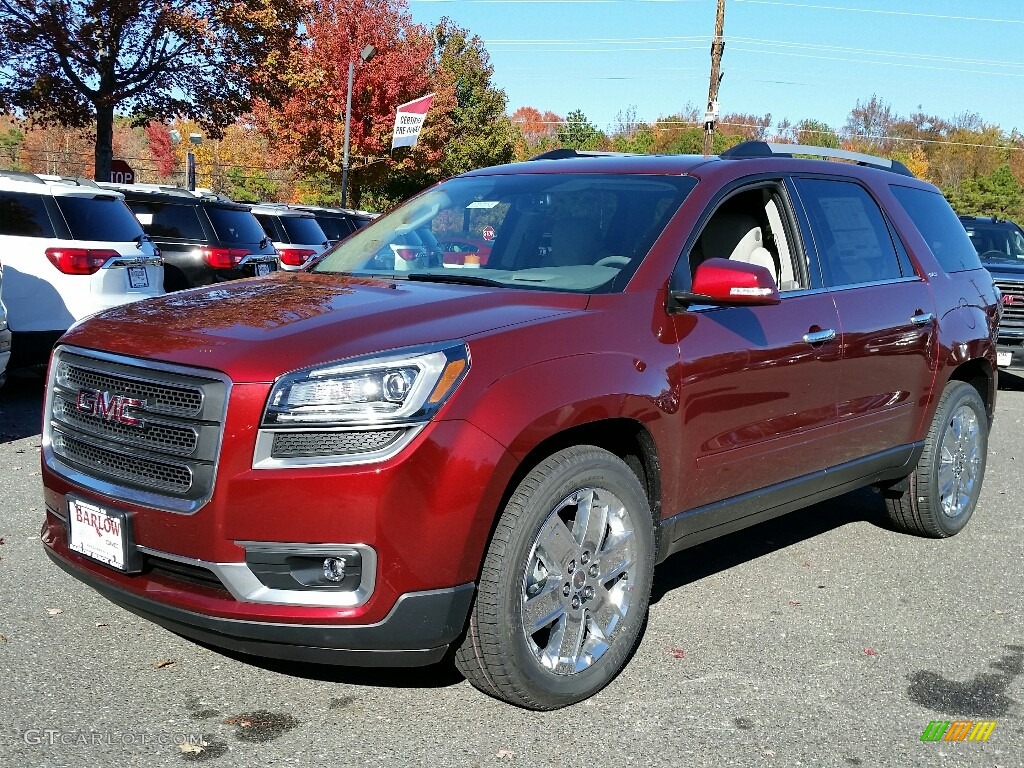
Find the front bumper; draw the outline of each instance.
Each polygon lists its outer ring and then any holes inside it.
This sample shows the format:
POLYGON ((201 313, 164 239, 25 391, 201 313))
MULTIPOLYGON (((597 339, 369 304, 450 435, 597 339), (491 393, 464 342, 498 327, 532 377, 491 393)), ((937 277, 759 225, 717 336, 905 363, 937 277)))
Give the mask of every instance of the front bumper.
POLYGON ((997 355, 998 367, 1003 368, 1024 369, 1024 344, 1019 343, 1013 344, 997 343, 997 355))
POLYGON ((462 632, 474 595, 474 584, 403 594, 383 620, 364 624, 297 623, 232 619, 185 609, 121 587, 116 580, 120 575, 113 571, 107 575, 95 567, 83 567, 88 561, 68 549, 64 521, 49 511, 41 536, 47 555, 61 568, 119 606, 187 638, 210 645, 252 655, 305 662, 359 666, 421 666, 438 662, 462 632))

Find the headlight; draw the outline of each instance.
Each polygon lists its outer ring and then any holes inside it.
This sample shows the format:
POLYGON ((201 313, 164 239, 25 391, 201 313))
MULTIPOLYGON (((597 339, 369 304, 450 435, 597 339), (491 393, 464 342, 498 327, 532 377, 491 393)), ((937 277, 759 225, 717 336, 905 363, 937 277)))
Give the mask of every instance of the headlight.
POLYGON ((288 374, 280 379, 272 390, 263 419, 263 427, 350 425, 424 420, 430 417, 449 397, 469 367, 468 349, 464 343, 407 350, 396 353, 321 366, 288 374))

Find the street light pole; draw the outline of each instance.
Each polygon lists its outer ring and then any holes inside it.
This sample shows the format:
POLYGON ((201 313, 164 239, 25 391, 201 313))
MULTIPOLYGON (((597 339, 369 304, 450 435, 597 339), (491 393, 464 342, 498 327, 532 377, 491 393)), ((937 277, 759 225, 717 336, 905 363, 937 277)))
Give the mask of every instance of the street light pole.
MULTIPOLYGON (((346 207, 347 197, 347 185, 349 169, 349 149, 352 95, 355 64, 351 60, 348 65, 347 96, 344 129, 344 143, 342 177, 340 201, 341 207, 346 207)), ((368 45, 360 52, 360 58, 364 63, 369 61, 376 53, 375 46, 368 45)))

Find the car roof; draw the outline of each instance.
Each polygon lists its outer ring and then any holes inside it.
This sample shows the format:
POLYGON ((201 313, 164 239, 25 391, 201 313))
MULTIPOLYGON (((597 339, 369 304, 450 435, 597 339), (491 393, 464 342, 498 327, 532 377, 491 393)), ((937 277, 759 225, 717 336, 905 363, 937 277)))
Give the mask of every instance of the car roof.
POLYGON ((248 204, 247 206, 254 214, 291 216, 307 218, 314 218, 313 212, 298 210, 283 203, 258 203, 256 204, 248 204))
POLYGON ((118 190, 100 188, 94 181, 78 177, 67 177, 45 174, 35 174, 17 171, 0 170, 0 189, 31 194, 64 196, 95 197, 99 195, 114 197, 124 197, 118 190))

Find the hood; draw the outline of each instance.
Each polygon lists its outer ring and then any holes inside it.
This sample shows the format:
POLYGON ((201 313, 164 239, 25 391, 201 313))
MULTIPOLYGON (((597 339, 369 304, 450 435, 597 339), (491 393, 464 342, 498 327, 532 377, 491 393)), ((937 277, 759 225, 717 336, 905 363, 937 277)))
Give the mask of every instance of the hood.
POLYGON ((995 280, 1003 278, 1010 280, 1024 280, 1024 262, 1020 262, 1005 260, 983 260, 982 264, 991 274, 995 280))
POLYGON ((588 296, 523 290, 382 280, 307 273, 277 273, 269 277, 236 281, 172 294, 111 309, 93 317, 63 336, 62 343, 124 355, 224 371, 236 382, 268 382, 287 371, 349 357, 427 343, 470 337, 507 326, 534 322, 585 309, 588 296))

